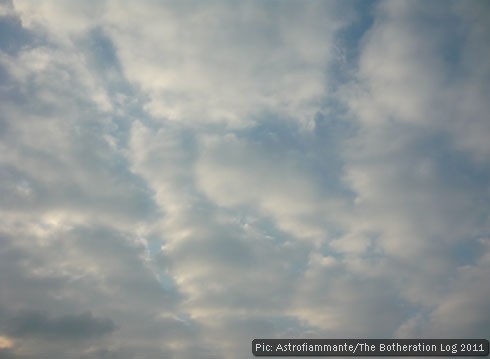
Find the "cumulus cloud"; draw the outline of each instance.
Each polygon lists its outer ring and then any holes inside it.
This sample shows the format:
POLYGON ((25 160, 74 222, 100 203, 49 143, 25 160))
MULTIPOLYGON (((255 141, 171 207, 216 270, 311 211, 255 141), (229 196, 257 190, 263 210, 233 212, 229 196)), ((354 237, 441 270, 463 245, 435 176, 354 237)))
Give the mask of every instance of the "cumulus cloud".
POLYGON ((132 4, 121 4, 111 9, 107 27, 117 49, 125 75, 130 81, 144 90, 148 97, 145 108, 153 117, 187 122, 224 123, 230 126, 246 126, 250 121, 250 116, 272 109, 304 122, 313 114, 325 91, 326 74, 324 70, 332 47, 332 36, 342 23, 333 16, 338 10, 324 3, 300 5, 288 2, 280 6, 273 4, 216 2, 208 6, 187 2, 180 6, 171 6, 167 3, 150 2, 143 7, 132 4))
MULTIPOLYGON (((471 43, 487 22, 472 11, 484 5, 475 1, 471 11, 463 10, 455 2, 443 10, 437 4, 398 2, 381 2, 375 9, 376 21, 365 36, 360 54, 357 81, 347 85, 341 90, 353 116, 360 122, 360 135, 354 137, 346 151, 345 179, 357 193, 356 206, 363 214, 363 228, 378 234, 376 244, 381 251, 397 261, 393 279, 407 301, 422 306, 419 319, 429 315, 432 327, 430 334, 435 336, 466 334, 470 327, 463 328, 463 323, 451 327, 450 322, 456 316, 446 317, 446 323, 440 314, 449 308, 471 306, 460 295, 449 291, 450 283, 459 282, 462 268, 469 263, 479 263, 475 252, 486 251, 479 241, 488 231, 488 168, 480 162, 487 152, 479 139, 460 129, 476 127, 486 134, 487 112, 479 106, 486 106, 487 101, 481 101, 481 82, 472 77, 477 73, 487 79, 490 74, 485 64, 473 63, 475 54, 487 48, 469 50, 466 39, 471 43), (467 107, 465 101, 476 101, 475 106, 467 107), (468 13, 472 14, 472 24, 468 23, 468 13), (465 141, 471 137, 473 145, 465 141)), ((400 331, 412 326, 417 319, 409 319, 400 331)), ((484 332, 488 330, 488 323, 478 329, 484 332)), ((475 291, 471 300, 482 297, 475 291)))
POLYGON ((486 337, 489 332, 488 304, 490 197, 488 94, 490 71, 488 64, 488 6, 483 1, 459 2, 386 1, 362 2, 200 2, 144 1, 139 3, 17 0, 0 3, 0 358, 39 356, 63 359, 74 353, 81 358, 251 358, 250 344, 253 338, 416 337, 486 337))

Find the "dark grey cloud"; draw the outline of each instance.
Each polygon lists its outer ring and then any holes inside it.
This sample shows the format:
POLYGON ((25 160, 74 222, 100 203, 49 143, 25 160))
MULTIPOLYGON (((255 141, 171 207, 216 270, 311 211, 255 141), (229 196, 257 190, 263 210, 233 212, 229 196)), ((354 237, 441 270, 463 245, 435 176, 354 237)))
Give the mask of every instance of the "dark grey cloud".
POLYGON ((51 340, 85 340, 99 337, 112 333, 115 329, 115 324, 110 318, 101 318, 93 316, 91 312, 87 312, 77 315, 65 315, 58 317, 51 317, 48 313, 43 311, 25 310, 17 313, 8 321, 6 330, 7 334, 16 337, 39 337, 51 340))
POLYGON ((15 352, 10 349, 8 349, 0 348, 0 359, 19 359, 20 357, 14 353, 15 352))

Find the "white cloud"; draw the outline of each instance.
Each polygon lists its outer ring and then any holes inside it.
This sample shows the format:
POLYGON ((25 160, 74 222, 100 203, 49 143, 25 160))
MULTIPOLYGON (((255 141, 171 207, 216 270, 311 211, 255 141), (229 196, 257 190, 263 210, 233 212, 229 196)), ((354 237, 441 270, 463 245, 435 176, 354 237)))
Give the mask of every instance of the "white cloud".
POLYGON ((45 357, 62 358, 74 350, 83 358, 227 357, 250 358, 250 340, 261 337, 468 337, 488 334, 488 270, 489 196, 487 94, 489 71, 485 38, 488 28, 484 2, 458 3, 383 1, 372 3, 373 24, 358 3, 253 2, 249 3, 155 2, 37 2, 24 0, 1 6, 3 25, 16 41, 15 52, 0 35, 0 285, 0 354, 27 354, 33 349, 45 357), (88 337, 73 344, 69 340, 47 341, 39 336, 9 332, 4 324, 16 320, 40 319, 50 329, 83 318, 92 329, 104 319, 115 326, 98 340, 88 337), (353 12, 357 11, 361 20, 350 28, 353 12))
MULTIPOLYGON (((464 299, 463 291, 451 289, 457 283, 463 283, 458 269, 461 262, 472 262, 475 258, 469 252, 459 253, 464 248, 477 248, 474 238, 488 233, 488 190, 488 170, 481 162, 488 152, 480 137, 484 133, 488 134, 486 108, 481 79, 489 76, 488 66, 474 62, 473 56, 487 51, 488 46, 470 50, 465 39, 472 43, 484 27, 484 15, 478 16, 473 10, 483 5, 475 2, 471 11, 463 10, 455 2, 443 9, 435 3, 393 1, 380 3, 375 12, 376 21, 365 37, 360 57, 357 83, 347 84, 341 91, 354 117, 359 121, 359 130, 346 149, 345 180, 356 193, 356 205, 359 221, 352 224, 350 237, 366 231, 375 234, 374 248, 389 259, 386 280, 397 288, 403 300, 418 308, 417 314, 403 324, 398 331, 399 336, 455 336, 488 331, 488 321, 484 318, 479 322, 471 308, 479 308, 483 297, 477 290, 464 299), (466 321, 448 313, 456 309, 469 315, 466 321), (425 325, 428 320, 431 330, 416 332, 425 325), (478 134, 471 132, 470 128, 478 128, 478 134)), ((342 240, 334 242, 335 248, 348 254, 353 252, 353 241, 342 240)), ((486 288, 488 281, 481 277, 473 283, 486 288)))
POLYGON ((303 162, 304 154, 286 146, 276 151, 268 148, 267 143, 260 143, 228 135, 223 138, 215 136, 204 138, 196 168, 197 184, 209 198, 219 205, 232 208, 242 206, 256 208, 264 214, 273 218, 280 229, 290 233, 297 238, 304 238, 314 242, 323 241, 327 233, 325 224, 334 211, 341 217, 342 201, 333 194, 329 194, 315 178, 303 162))
POLYGON ((177 121, 204 123, 224 123, 230 126, 248 126, 255 117, 265 111, 272 111, 306 122, 314 115, 325 92, 325 69, 329 62, 333 35, 342 23, 334 18, 335 7, 322 3, 308 4, 300 6, 289 1, 276 7, 272 4, 248 3, 214 3, 208 7, 199 4, 172 6, 166 3, 149 2, 144 6, 125 3, 112 6, 108 15, 107 28, 115 44, 125 74, 130 81, 141 88, 148 96, 147 111, 154 116, 177 121))

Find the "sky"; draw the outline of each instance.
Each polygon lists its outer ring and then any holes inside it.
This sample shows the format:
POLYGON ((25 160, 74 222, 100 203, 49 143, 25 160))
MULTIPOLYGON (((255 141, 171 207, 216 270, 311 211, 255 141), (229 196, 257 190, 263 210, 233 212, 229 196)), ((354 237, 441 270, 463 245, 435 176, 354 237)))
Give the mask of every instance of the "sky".
POLYGON ((487 1, 359 1, 232 1, 0 0, 0 359, 38 358, 62 359, 252 358, 251 343, 254 338, 490 338, 490 6, 487 1))

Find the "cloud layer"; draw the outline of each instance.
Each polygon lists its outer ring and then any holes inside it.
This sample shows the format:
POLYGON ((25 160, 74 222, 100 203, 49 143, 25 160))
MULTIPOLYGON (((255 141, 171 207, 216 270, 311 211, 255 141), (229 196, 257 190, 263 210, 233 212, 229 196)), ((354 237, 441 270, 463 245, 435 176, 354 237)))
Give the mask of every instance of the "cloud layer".
POLYGON ((0 358, 251 358, 250 342, 255 338, 399 337, 403 338, 486 337, 490 336, 490 166, 489 54, 490 10, 484 1, 452 2, 396 1, 246 2, 147 1, 133 2, 98 1, 0 1, 0 358))

